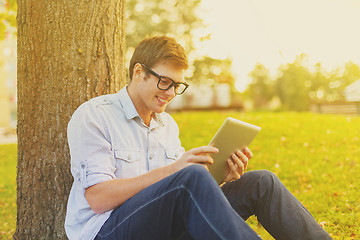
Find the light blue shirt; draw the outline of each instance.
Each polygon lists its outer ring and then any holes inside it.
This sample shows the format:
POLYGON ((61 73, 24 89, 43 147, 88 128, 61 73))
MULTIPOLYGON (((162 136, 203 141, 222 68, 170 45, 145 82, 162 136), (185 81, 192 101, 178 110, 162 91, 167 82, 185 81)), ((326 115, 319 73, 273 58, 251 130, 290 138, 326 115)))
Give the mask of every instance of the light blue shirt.
POLYGON ((85 197, 85 189, 93 185, 109 180, 134 177, 145 173, 153 169, 170 164, 180 157, 184 152, 179 139, 179 130, 177 124, 169 114, 165 113, 155 114, 150 123, 149 127, 145 125, 136 110, 128 94, 126 86, 117 93, 97 97, 81 105, 74 113, 68 125, 68 140, 71 157, 71 172, 74 178, 68 201, 65 228, 69 240, 81 239, 88 240, 94 239, 101 228, 110 215, 111 211, 96 215, 91 209, 85 197))

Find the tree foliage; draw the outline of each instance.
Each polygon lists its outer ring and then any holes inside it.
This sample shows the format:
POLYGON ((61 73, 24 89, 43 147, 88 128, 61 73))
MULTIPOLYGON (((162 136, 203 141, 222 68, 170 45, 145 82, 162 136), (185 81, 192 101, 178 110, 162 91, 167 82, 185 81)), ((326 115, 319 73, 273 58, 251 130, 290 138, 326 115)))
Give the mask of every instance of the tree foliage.
POLYGON ((254 69, 250 74, 252 80, 247 89, 246 94, 254 102, 254 106, 258 108, 262 108, 267 106, 273 97, 277 97, 281 100, 282 109, 289 110, 308 110, 311 102, 317 102, 322 101, 331 102, 344 100, 344 91, 346 87, 360 78, 360 66, 350 61, 333 71, 329 72, 322 67, 321 63, 316 63, 310 70, 306 63, 307 55, 301 54, 291 63, 286 64, 279 67, 277 77, 273 79, 269 76, 267 69, 261 64, 257 64, 254 69))
POLYGON ((298 110, 307 110, 309 103, 309 97, 308 93, 311 82, 311 74, 307 68, 301 63, 304 59, 304 55, 299 55, 293 63, 289 63, 284 66, 280 66, 280 76, 276 79, 275 88, 275 93, 281 101, 285 109, 298 110))
POLYGON ((269 74, 269 70, 262 64, 261 63, 257 63, 253 71, 249 74, 252 80, 252 81, 249 85, 246 93, 252 100, 254 104, 254 107, 258 108, 262 108, 266 107, 269 102, 270 102, 274 95, 274 82, 271 78, 269 74))
POLYGON ((183 44, 187 52, 193 51, 193 31, 196 29, 204 26, 202 19, 199 18, 196 12, 201 0, 182 0, 184 1, 174 0, 148 1, 143 0, 128 0, 126 7, 126 41, 128 49, 132 52, 133 50, 140 41, 146 37, 161 34, 167 34, 174 37, 183 44))
POLYGON ((16 27, 16 15, 17 5, 15 0, 7 0, 5 1, 0 3, 0 39, 3 39, 5 36, 5 32, 11 27, 16 27))
MULTIPOLYGON (((195 33, 196 30, 205 27, 203 20, 199 17, 198 13, 201 0, 165 0, 157 1, 135 0, 128 0, 126 8, 126 33, 127 57, 131 56, 134 49, 139 42, 146 37, 151 36, 165 34, 176 38, 184 47, 189 56, 195 53, 195 42, 200 42, 209 38, 209 34, 200 35, 195 33)), ((234 77, 231 71, 231 60, 227 59, 223 60, 204 56, 196 58, 192 64, 194 68, 191 82, 200 84, 229 83, 233 86, 234 81, 234 77)))
POLYGON ((194 72, 193 70, 192 83, 205 84, 212 86, 217 83, 226 83, 233 87, 234 83, 234 77, 231 72, 231 68, 232 62, 230 58, 224 59, 218 59, 212 58, 208 56, 203 57, 195 60, 193 64, 194 72))

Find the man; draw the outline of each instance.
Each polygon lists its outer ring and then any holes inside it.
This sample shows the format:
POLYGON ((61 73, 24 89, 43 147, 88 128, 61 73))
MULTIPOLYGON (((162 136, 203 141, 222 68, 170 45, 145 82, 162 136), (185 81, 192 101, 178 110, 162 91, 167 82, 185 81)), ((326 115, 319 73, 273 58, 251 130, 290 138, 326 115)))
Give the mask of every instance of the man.
POLYGON ((74 177, 74 181, 69 198, 65 227, 69 239, 246 239, 259 239, 258 235, 243 221, 255 213, 264 227, 277 239, 331 239, 327 233, 319 226, 310 214, 281 183, 276 176, 267 171, 251 171, 244 174, 249 160, 253 155, 248 148, 235 152, 228 161, 230 172, 221 188, 217 184, 205 167, 213 162, 209 154, 218 152, 216 148, 208 146, 198 147, 185 152, 180 143, 178 127, 173 119, 164 111, 167 105, 175 96, 183 93, 189 85, 184 82, 184 70, 188 68, 188 62, 183 48, 172 38, 165 36, 146 38, 137 47, 130 62, 129 72, 130 83, 117 93, 95 98, 81 105, 74 113, 68 125, 68 139, 71 157, 71 170, 74 177))

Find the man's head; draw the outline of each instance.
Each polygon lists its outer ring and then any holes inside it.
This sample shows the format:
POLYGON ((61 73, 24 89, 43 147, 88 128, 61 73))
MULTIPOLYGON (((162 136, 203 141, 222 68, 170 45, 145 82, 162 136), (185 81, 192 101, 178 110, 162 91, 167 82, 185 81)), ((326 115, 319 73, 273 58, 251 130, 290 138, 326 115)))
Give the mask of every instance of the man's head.
POLYGON ((149 124, 151 117, 153 113, 160 113, 164 111, 166 107, 176 95, 182 94, 186 89, 188 85, 184 80, 184 73, 188 66, 188 61, 184 49, 172 38, 165 36, 158 36, 144 39, 136 48, 130 63, 129 73, 131 79, 127 89, 131 99, 134 104, 137 111, 145 124, 149 124))
POLYGON ((189 66, 187 57, 183 48, 180 44, 177 43, 175 39, 167 36, 157 36, 151 37, 145 39, 138 44, 130 61, 129 71, 130 81, 132 80, 133 75, 133 71, 135 64, 139 63, 151 68, 155 66, 160 63, 168 63, 173 65, 181 69, 187 69, 189 66))

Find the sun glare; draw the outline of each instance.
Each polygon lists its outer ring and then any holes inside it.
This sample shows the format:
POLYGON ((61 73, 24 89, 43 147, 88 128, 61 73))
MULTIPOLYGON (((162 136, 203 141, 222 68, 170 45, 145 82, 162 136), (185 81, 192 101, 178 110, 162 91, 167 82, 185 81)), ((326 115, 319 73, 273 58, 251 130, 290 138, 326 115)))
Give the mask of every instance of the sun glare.
POLYGON ((303 53, 308 55, 309 64, 321 62, 323 67, 329 70, 334 69, 350 61, 360 64, 360 33, 357 28, 360 21, 360 1, 352 0, 319 0, 315 1, 307 0, 259 0, 255 1, 251 0, 202 0, 202 17, 209 26, 204 31, 211 33, 211 39, 198 45, 199 54, 206 54, 212 57, 221 58, 230 57, 233 61, 233 70, 237 78, 237 87, 240 91, 244 90, 249 80, 248 74, 258 62, 264 64, 274 75, 279 65, 294 61, 295 57, 303 53))

